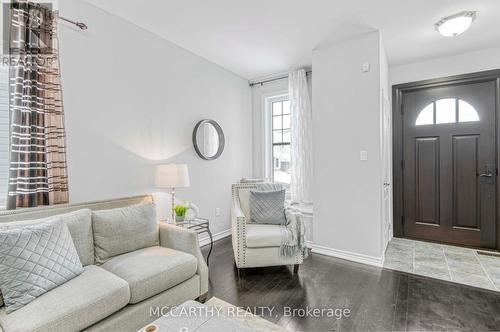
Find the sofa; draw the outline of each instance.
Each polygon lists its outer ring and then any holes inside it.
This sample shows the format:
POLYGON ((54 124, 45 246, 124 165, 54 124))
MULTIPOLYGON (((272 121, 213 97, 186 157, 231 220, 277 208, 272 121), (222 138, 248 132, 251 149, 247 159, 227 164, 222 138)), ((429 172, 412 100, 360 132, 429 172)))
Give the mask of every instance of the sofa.
MULTIPOLYGON (((282 237, 282 230, 280 225, 273 225, 250 223, 250 191, 259 189, 259 183, 254 182, 252 183, 237 183, 232 185, 232 208, 231 212, 232 224, 232 242, 236 266, 239 274, 246 268, 286 265, 294 265, 294 273, 298 272, 299 265, 303 263, 304 257, 302 252, 297 252, 294 256, 285 258, 280 255, 280 248, 282 237)), ((293 210, 289 213, 295 213, 293 210)))
MULTIPOLYGON (((159 317, 159 309, 180 304, 188 300, 197 299, 204 302, 208 291, 208 268, 201 253, 196 233, 170 224, 162 223, 155 223, 157 237, 151 245, 111 257, 104 262, 97 260, 98 242, 103 243, 103 239, 96 240, 96 218, 93 212, 125 207, 141 203, 145 204, 154 202, 151 196, 140 196, 128 198, 74 205, 65 205, 0 212, 0 227, 17 227, 42 221, 46 218, 57 215, 67 224, 84 269, 83 273, 42 295, 20 309, 7 314, 4 306, 0 308, 0 332, 51 331, 136 331, 159 317)), ((121 245, 135 238, 123 238, 121 245)))

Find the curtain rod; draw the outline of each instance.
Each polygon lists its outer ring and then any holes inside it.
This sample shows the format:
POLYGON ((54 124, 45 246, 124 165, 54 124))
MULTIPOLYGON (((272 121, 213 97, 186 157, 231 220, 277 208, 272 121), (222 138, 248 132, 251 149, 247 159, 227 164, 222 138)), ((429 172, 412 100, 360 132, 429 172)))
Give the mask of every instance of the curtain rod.
MULTIPOLYGON (((252 87, 256 85, 261 85, 275 81, 285 79, 286 79, 290 76, 287 74, 285 75, 283 75, 267 79, 259 81, 255 81, 249 82, 249 86, 252 87)), ((308 75, 313 72, 311 71, 313 70, 307 70, 306 73, 306 75, 308 75)))
MULTIPOLYGON (((71 20, 61 16, 58 16, 58 18, 74 25, 75 25, 82 30, 87 30, 88 28, 88 27, 85 23, 71 20)), ((48 10, 52 10, 38 3, 30 3, 30 5, 40 8, 41 8, 48 10)))

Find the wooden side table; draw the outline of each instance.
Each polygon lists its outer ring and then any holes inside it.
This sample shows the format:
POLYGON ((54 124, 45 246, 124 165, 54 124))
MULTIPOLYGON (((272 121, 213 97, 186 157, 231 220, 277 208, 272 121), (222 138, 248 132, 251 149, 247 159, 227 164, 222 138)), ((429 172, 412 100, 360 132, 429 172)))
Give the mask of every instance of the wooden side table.
POLYGON ((182 222, 176 222, 175 225, 196 231, 199 234, 206 233, 209 235, 210 241, 210 247, 209 252, 206 259, 207 265, 209 265, 209 258, 211 254, 213 247, 213 239, 212 234, 210 230, 209 219, 204 218, 200 218, 196 218, 191 220, 187 220, 182 222))

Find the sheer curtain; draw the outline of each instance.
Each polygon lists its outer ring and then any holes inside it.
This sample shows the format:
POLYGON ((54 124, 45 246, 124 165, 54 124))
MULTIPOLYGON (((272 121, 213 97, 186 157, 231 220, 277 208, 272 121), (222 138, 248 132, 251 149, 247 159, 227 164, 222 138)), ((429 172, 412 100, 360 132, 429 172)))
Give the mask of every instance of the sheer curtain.
POLYGON ((292 203, 307 204, 312 204, 312 146, 313 142, 312 133, 312 111, 308 85, 306 75, 306 71, 303 69, 289 73, 289 94, 291 113, 291 185, 290 190, 292 203))

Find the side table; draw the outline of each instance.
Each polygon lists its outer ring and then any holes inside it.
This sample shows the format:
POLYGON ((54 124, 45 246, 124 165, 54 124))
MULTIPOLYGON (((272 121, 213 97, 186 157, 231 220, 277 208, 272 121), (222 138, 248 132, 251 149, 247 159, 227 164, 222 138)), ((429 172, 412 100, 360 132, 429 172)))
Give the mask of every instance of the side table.
POLYGON ((197 218, 180 222, 175 222, 175 225, 196 231, 199 234, 206 233, 209 235, 210 241, 210 247, 206 260, 208 266, 209 264, 209 258, 211 254, 213 247, 213 239, 212 234, 210 230, 209 219, 203 218, 198 218, 197 216, 197 218))

